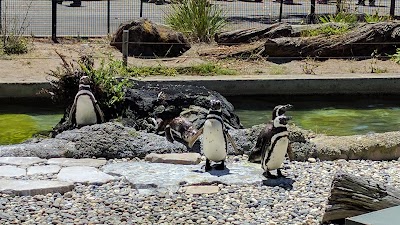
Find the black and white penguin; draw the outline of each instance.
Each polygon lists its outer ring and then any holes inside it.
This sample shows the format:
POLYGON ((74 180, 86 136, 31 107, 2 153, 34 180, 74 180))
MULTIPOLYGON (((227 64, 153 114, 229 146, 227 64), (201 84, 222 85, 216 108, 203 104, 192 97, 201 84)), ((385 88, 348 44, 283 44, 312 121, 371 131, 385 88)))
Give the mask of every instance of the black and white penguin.
POLYGON ((255 162, 257 163, 261 161, 262 148, 267 140, 266 137, 268 133, 270 133, 273 128, 274 119, 279 116, 284 115, 287 111, 293 107, 290 103, 285 105, 279 105, 275 107, 274 108, 272 112, 272 118, 261 131, 257 139, 256 145, 255 146, 252 150, 249 155, 249 159, 247 159, 251 162, 255 162))
POLYGON ((79 83, 79 90, 75 97, 74 102, 71 108, 69 115, 69 123, 73 126, 81 127, 86 125, 90 125, 104 122, 104 115, 97 102, 90 88, 90 79, 86 76, 81 76, 79 83))
POLYGON ((230 141, 236 152, 237 148, 233 140, 227 131, 223 121, 222 116, 221 102, 218 100, 211 100, 210 102, 211 106, 203 126, 199 130, 189 143, 189 147, 191 147, 200 135, 203 134, 203 138, 202 143, 203 147, 203 151, 206 158, 206 162, 205 171, 208 171, 212 169, 210 161, 219 162, 221 163, 215 168, 222 171, 225 167, 225 161, 227 154, 227 138, 229 142, 230 141))
POLYGON ((272 129, 268 132, 264 134, 261 148, 262 152, 261 157, 261 165, 265 172, 264 171, 263 175, 268 178, 277 178, 277 176, 271 174, 270 171, 276 169, 278 177, 283 177, 280 168, 284 160, 287 153, 291 156, 291 150, 289 142, 287 124, 290 117, 283 115, 281 115, 276 117, 273 121, 273 125, 272 129))
POLYGON ((174 136, 175 137, 177 137, 181 139, 187 143, 189 143, 193 136, 195 136, 198 131, 190 121, 184 117, 179 116, 171 120, 162 121, 158 122, 157 131, 165 130, 165 136, 167 140, 173 143, 175 140, 174 136))

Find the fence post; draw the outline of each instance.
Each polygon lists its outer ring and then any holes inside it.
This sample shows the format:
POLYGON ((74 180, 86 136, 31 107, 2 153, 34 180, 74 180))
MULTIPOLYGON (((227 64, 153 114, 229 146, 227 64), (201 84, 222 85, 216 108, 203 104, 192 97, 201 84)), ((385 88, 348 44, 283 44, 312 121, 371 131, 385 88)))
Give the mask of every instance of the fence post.
POLYGON ((140 17, 144 16, 143 15, 143 0, 140 0, 140 17))
POLYGON ((57 0, 52 0, 52 39, 54 43, 58 43, 57 38, 56 32, 57 30, 57 0))
POLYGON ((397 0, 391 0, 390 11, 390 15, 393 19, 395 15, 395 1, 397 0))
POLYGON ((285 0, 280 0, 280 7, 279 18, 279 22, 283 21, 282 20, 283 6, 283 1, 285 0))
POLYGON ((110 34, 110 7, 111 3, 110 5, 110 0, 107 0, 107 34, 110 34))
POLYGON ((3 22, 2 13, 2 0, 0 0, 0 35, 2 32, 2 20, 3 22))
POLYGON ((122 46, 123 60, 123 64, 126 68, 127 64, 128 52, 129 36, 129 30, 123 30, 123 41, 122 46))
POLYGON ((315 0, 311 0, 311 4, 310 13, 311 14, 307 15, 307 21, 305 21, 309 24, 313 24, 316 23, 315 7, 316 2, 315 0))

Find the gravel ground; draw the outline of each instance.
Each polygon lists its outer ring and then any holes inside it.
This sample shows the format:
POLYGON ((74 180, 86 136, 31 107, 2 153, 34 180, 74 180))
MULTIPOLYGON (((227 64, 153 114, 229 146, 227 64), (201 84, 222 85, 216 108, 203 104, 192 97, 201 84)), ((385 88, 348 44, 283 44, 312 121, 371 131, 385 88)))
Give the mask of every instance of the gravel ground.
MULTIPOLYGON (((284 173, 294 180, 293 189, 288 190, 278 187, 270 187, 259 185, 232 185, 214 184, 220 187, 219 193, 215 194, 193 195, 184 193, 180 191, 171 195, 140 195, 123 178, 101 186, 77 184, 73 192, 68 192, 62 195, 57 193, 53 194, 21 197, 4 194, 0 194, 0 224, 319 224, 322 219, 330 192, 330 187, 334 174, 340 169, 353 174, 385 183, 400 188, 400 176, 397 172, 400 168, 400 161, 381 162, 373 161, 347 161, 343 160, 319 162, 311 160, 311 162, 286 162, 284 173)), ((237 157, 230 157, 228 161, 239 163, 247 158, 237 157)), ((54 179, 50 176, 34 178, 54 179)), ((107 163, 128 160, 111 160, 107 163)))

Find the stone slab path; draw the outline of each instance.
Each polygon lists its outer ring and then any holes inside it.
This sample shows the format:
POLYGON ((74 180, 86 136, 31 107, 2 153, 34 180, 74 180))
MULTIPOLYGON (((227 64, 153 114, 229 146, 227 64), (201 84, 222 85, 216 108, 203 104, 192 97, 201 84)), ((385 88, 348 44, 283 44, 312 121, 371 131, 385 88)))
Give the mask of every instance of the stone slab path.
POLYGON ((172 154, 174 155, 157 156, 170 163, 155 163, 140 161, 125 161, 98 159, 78 159, 60 158, 44 159, 33 157, 0 157, 0 193, 5 192, 17 195, 31 195, 53 193, 64 193, 72 190, 77 184, 96 185, 101 185, 113 181, 124 179, 128 181, 132 187, 137 189, 140 194, 165 193, 176 192, 183 185, 187 186, 183 189, 188 192, 201 194, 206 193, 214 193, 219 191, 215 187, 201 186, 214 183, 231 184, 254 184, 262 182, 262 170, 258 164, 248 163, 227 163, 225 170, 213 170, 208 172, 204 172, 204 162, 200 164, 200 155, 182 154, 172 154))

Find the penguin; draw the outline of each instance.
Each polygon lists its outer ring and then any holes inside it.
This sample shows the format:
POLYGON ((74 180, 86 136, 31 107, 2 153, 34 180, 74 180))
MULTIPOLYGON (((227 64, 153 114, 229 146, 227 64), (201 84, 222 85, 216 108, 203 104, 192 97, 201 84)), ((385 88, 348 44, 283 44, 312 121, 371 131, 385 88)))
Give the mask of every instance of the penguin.
POLYGON ((189 147, 193 146, 194 143, 201 134, 203 134, 203 139, 202 143, 203 147, 203 151, 206 158, 206 162, 205 169, 206 172, 212 169, 210 161, 219 162, 221 163, 215 167, 217 170, 221 170, 225 169, 225 161, 227 154, 227 138, 231 143, 236 152, 237 148, 232 138, 227 131, 223 121, 222 116, 221 102, 218 100, 211 100, 210 103, 211 106, 205 121, 203 125, 189 143, 189 147))
POLYGON ((263 141, 261 147, 262 154, 261 155, 261 165, 265 172, 262 174, 267 178, 273 178, 284 177, 281 172, 280 168, 284 160, 287 153, 290 155, 289 151, 291 151, 289 142, 287 124, 291 117, 281 115, 276 117, 273 121, 273 127, 268 132, 263 135, 263 141), (277 169, 277 176, 271 174, 270 171, 277 169))
POLYGON ((90 125, 104 122, 104 115, 97 102, 91 90, 90 85, 90 78, 87 76, 81 76, 79 83, 79 90, 75 97, 74 102, 71 108, 69 115, 69 122, 72 126, 76 126, 79 128, 86 125, 90 125))
POLYGON ((158 124, 157 131, 164 129, 166 139, 172 143, 176 140, 175 139, 174 136, 179 138, 186 142, 187 143, 189 143, 191 139, 198 131, 193 125, 192 123, 185 118, 181 116, 180 116, 171 120, 163 121, 159 121, 158 124))
POLYGON ((264 146, 266 141, 267 141, 265 137, 267 135, 266 134, 270 133, 273 128, 274 119, 279 116, 284 115, 287 111, 293 107, 293 105, 289 104, 285 104, 287 105, 281 105, 275 106, 272 112, 272 120, 269 121, 260 133, 257 139, 256 145, 255 146, 250 153, 249 156, 248 161, 257 163, 261 161, 262 146, 264 146))

